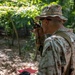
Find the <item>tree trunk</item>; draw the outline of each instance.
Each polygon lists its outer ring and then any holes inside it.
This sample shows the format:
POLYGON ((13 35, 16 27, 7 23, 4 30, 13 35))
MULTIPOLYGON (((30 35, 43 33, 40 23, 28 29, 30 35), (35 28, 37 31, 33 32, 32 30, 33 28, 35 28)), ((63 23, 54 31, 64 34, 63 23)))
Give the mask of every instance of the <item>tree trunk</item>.
POLYGON ((21 55, 20 45, 18 35, 17 31, 13 22, 11 18, 10 19, 10 20, 12 24, 14 31, 15 32, 18 43, 19 51, 19 55, 21 55))

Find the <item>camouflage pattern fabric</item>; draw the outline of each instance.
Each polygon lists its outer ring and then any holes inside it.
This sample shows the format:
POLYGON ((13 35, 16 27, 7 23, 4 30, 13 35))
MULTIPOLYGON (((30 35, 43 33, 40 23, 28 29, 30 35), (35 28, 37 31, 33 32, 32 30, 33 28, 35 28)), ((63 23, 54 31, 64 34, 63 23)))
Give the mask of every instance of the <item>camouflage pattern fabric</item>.
POLYGON ((58 17, 65 21, 67 20, 67 18, 63 16, 62 11, 62 7, 59 5, 49 5, 51 6, 47 6, 43 8, 40 14, 40 15, 35 17, 36 19, 40 19, 46 17, 58 17))
MULTIPOLYGON (((41 60, 39 64, 39 68, 38 73, 37 75, 65 75, 65 72, 67 68, 68 64, 70 60, 71 54, 71 48, 68 42, 62 37, 58 35, 55 34, 55 33, 50 37, 49 37, 45 40, 44 45, 42 56, 41 60), (64 68, 63 70, 62 72, 62 68, 64 68)), ((70 30, 67 29, 61 29, 61 31, 63 31, 67 32, 67 34, 71 37, 73 50, 73 62, 72 66, 73 66, 75 72, 75 54, 74 56, 75 50, 74 51, 75 47, 75 35, 68 31, 70 30)), ((72 75, 75 75, 74 71, 72 75)))

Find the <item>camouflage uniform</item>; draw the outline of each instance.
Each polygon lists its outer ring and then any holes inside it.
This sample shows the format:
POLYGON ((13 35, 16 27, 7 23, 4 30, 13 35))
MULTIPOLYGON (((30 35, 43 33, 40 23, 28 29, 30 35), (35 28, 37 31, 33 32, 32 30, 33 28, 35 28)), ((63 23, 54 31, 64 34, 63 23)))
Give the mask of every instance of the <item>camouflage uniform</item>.
MULTIPOLYGON (((39 66, 39 70, 38 75, 64 75, 64 72, 66 71, 66 67, 68 66, 66 66, 69 62, 69 61, 71 54, 71 48, 68 42, 66 41, 68 40, 66 40, 62 37, 60 35, 56 35, 56 34, 55 32, 52 36, 47 38, 44 43, 44 47, 41 60, 39 66), (61 74, 62 72, 61 73, 62 69, 61 71, 62 67, 65 68, 63 70, 63 74, 61 74)), ((68 31, 70 30, 62 29, 61 30, 61 31, 65 31, 68 35, 70 35, 71 40, 74 48, 75 44, 74 39, 75 41, 75 35, 72 33, 68 31)), ((74 63, 75 63, 75 60, 73 60, 73 62, 74 63)), ((73 52, 74 54, 75 52, 75 51, 73 52)), ((72 67, 75 68, 75 66, 72 67)), ((73 65, 75 65, 73 64, 71 64, 73 65)), ((74 57, 75 59, 75 56, 74 57)))
MULTIPOLYGON (((71 33, 69 29, 65 28, 61 29, 59 29, 52 35, 45 39, 47 40, 44 41, 44 45, 42 55, 41 60, 39 64, 38 74, 36 75, 70 75, 70 71, 72 68, 73 70, 74 68, 73 73, 72 75, 75 75, 75 62, 74 58, 75 60, 75 54, 74 56, 75 50, 74 51, 75 43, 75 36, 72 32, 71 33), (59 32, 63 32, 67 35, 70 40, 70 42, 66 39, 60 34, 56 34, 59 32)), ((46 17, 57 17, 57 16, 65 22, 67 20, 62 14, 61 7, 58 5, 54 5, 50 7, 49 6, 44 8, 42 11, 42 12, 38 17, 37 15, 36 19, 40 19, 46 17)))

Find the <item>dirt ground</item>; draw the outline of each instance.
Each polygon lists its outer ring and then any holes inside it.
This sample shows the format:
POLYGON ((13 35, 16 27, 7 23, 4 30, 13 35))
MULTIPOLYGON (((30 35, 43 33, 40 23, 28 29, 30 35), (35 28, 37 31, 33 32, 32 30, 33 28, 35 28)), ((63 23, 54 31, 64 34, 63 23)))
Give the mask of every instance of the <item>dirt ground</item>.
MULTIPOLYGON (((29 51, 27 52, 26 50, 26 53, 21 56, 19 56, 18 47, 14 46, 15 47, 8 48, 7 44, 5 43, 4 39, 0 39, 0 75, 17 75, 20 73, 17 71, 25 68, 29 68, 27 67, 31 68, 30 67, 33 69, 38 70, 37 65, 38 67, 38 61, 33 61, 33 57, 32 59, 34 52, 32 51, 33 52, 29 51)), ((35 74, 37 73, 33 74, 31 75, 37 75, 35 74)), ((16 42, 15 43, 16 45, 16 42)))

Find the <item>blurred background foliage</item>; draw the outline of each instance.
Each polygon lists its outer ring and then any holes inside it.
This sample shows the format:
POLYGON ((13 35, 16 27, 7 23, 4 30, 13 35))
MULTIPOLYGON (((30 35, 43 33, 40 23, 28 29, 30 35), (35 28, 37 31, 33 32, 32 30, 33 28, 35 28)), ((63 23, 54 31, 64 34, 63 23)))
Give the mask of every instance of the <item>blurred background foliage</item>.
MULTIPOLYGON (((31 40, 35 39, 33 38, 34 36, 30 31, 32 30, 32 26, 30 22, 30 21, 33 17, 34 19, 37 14, 38 16, 42 8, 48 5, 53 4, 60 4, 62 7, 63 12, 65 17, 69 19, 68 20, 65 24, 66 27, 71 28, 72 28, 75 33, 75 0, 67 0, 69 1, 65 0, 0 0, 0 27, 3 27, 6 32, 10 34, 11 34, 13 30, 12 23, 13 22, 16 29, 20 31, 22 29, 24 29, 24 35, 22 31, 21 34, 23 34, 25 38, 26 37, 30 35, 31 35, 30 38, 31 40)), ((17 33, 19 34, 21 32, 17 33)), ((28 46, 27 46, 28 48, 30 47, 28 46)))
POLYGON ((26 26, 26 28, 27 26, 29 30, 31 27, 30 23, 30 19, 33 18, 40 13, 40 10, 44 7, 51 4, 60 4, 63 8, 63 10, 64 16, 68 18, 68 20, 65 24, 66 26, 74 29, 75 32, 74 25, 75 25, 74 21, 75 23, 74 19, 75 21, 75 0, 67 0, 69 1, 65 0, 66 1, 62 0, 63 1, 59 0, 0 0, 0 26, 6 27, 4 28, 8 30, 8 31, 12 31, 11 30, 12 25, 9 18, 12 18, 13 22, 14 21, 16 28, 21 28, 26 26))

